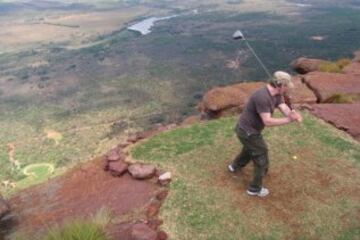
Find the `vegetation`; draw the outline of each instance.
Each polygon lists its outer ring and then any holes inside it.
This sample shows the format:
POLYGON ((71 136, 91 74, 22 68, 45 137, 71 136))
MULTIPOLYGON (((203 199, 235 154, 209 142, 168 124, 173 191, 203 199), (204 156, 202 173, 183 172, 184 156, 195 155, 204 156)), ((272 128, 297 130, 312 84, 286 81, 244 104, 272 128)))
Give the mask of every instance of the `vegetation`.
POLYGON ((332 128, 304 111, 304 122, 299 125, 293 124, 282 127, 265 129, 265 138, 269 144, 271 166, 269 175, 264 178, 265 186, 270 188, 270 195, 265 199, 254 198, 246 195, 245 191, 252 174, 252 165, 248 166, 240 172, 234 175, 227 172, 226 167, 239 151, 241 147, 233 131, 236 119, 230 118, 196 124, 190 127, 180 128, 155 136, 142 143, 135 146, 131 151, 132 156, 141 161, 150 162, 172 172, 174 176, 169 197, 161 210, 161 217, 164 221, 164 227, 172 239, 178 240, 187 239, 237 239, 316 239, 337 240, 342 239, 353 240, 357 239, 359 230, 358 214, 360 195, 356 192, 360 182, 356 177, 360 172, 359 144, 340 131, 332 128), (341 219, 347 219, 346 223, 341 219))
POLYGON ((335 62, 327 62, 320 64, 319 69, 320 71, 324 72, 337 73, 341 73, 343 68, 349 64, 350 64, 351 61, 352 60, 343 58, 344 59, 340 59, 335 62))
POLYGON ((49 233, 41 240, 65 240, 63 239, 70 240, 107 240, 109 239, 106 235, 103 229, 102 229, 98 226, 95 224, 87 222, 85 222, 81 220, 77 220, 77 221, 70 222, 68 223, 64 226, 60 228, 57 228, 49 230, 49 233))
POLYGON ((341 73, 341 69, 340 66, 339 66, 335 63, 330 62, 328 63, 324 63, 320 64, 319 69, 322 72, 337 73, 341 73))
MULTIPOLYGON (((66 219, 63 224, 52 226, 48 228, 46 232, 40 235, 36 235, 32 236, 32 239, 37 240, 109 240, 111 239, 105 231, 106 226, 112 221, 113 217, 111 213, 108 208, 103 207, 99 209, 97 213, 89 218, 84 218, 66 219)), ((28 239, 26 233, 16 232, 11 235, 10 240, 24 240, 28 239)))
POLYGON ((350 96, 352 95, 346 95, 339 93, 335 94, 334 94, 323 102, 326 103, 352 103, 353 101, 352 97, 350 96))

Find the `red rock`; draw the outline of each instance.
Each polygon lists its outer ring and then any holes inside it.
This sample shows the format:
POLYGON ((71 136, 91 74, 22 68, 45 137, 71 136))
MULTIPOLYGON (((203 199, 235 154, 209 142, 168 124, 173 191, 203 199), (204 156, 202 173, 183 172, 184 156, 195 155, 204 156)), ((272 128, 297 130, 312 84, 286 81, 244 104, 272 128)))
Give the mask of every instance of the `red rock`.
POLYGON ((128 169, 132 177, 136 179, 145 179, 153 177, 155 175, 156 169, 155 167, 151 165, 141 164, 135 163, 137 164, 132 164, 132 165, 128 167, 128 169))
POLYGON ((116 146, 121 149, 123 148, 127 148, 125 147, 129 146, 130 143, 128 142, 123 142, 121 143, 120 143, 116 146))
POLYGON ((344 130, 360 142, 360 123, 360 107, 360 103, 355 103, 353 104, 317 104, 313 105, 312 113, 323 120, 332 124, 339 129, 344 130))
POLYGON ((136 134, 130 134, 127 139, 128 142, 130 143, 134 143, 138 141, 137 136, 136 134))
POLYGON ((327 63, 331 63, 328 61, 318 59, 314 59, 302 57, 295 60, 291 63, 292 68, 297 72, 301 74, 304 74, 315 71, 318 71, 321 64, 327 63))
POLYGON ((308 88, 302 81, 303 76, 295 76, 291 78, 294 84, 294 89, 291 91, 292 103, 297 104, 311 104, 316 103, 317 98, 316 97, 313 91, 308 88))
POLYGON ((190 116, 188 117, 182 121, 181 125, 191 125, 193 124, 201 121, 200 116, 190 116))
POLYGON ((109 162, 106 156, 103 156, 101 157, 103 165, 103 169, 104 171, 108 171, 109 169, 109 162))
POLYGON ((353 62, 348 65, 344 67, 343 72, 347 74, 360 75, 360 62, 355 62, 355 61, 353 62))
POLYGON ((218 87, 214 88, 207 92, 205 94, 203 98, 204 107, 209 110, 216 111, 233 107, 236 107, 240 105, 244 105, 245 102, 248 96, 260 87, 265 86, 265 83, 261 82, 256 82, 252 83, 242 83, 228 86, 224 87, 218 87))
POLYGON ((109 163, 109 169, 110 173, 114 176, 120 176, 124 174, 127 170, 128 166, 129 165, 122 161, 113 161, 109 163))
POLYGON ((159 219, 155 218, 150 218, 152 219, 148 220, 146 224, 151 228, 155 230, 157 230, 159 226, 163 224, 163 221, 159 219))
POLYGON ((124 160, 126 156, 124 155, 120 149, 116 148, 112 150, 106 154, 107 160, 110 161, 115 161, 124 160))
POLYGON ((317 102, 325 102, 330 100, 334 95, 339 94, 346 96, 355 96, 360 94, 360 76, 351 75, 347 74, 331 73, 317 72, 313 72, 305 75, 303 78, 306 83, 314 92, 317 97, 317 102))
POLYGON ((360 50, 358 51, 356 51, 352 54, 354 54, 354 58, 353 61, 356 62, 360 62, 360 50))
POLYGON ((131 233, 131 240, 156 240, 157 238, 157 232, 145 224, 143 223, 137 223, 132 226, 131 233))
MULTIPOLYGON (((264 82, 259 82, 255 83, 243 83, 232 85, 226 87, 220 88, 215 88, 205 93, 203 100, 199 105, 199 110, 206 113, 207 118, 215 118, 234 115, 239 114, 242 110, 246 102, 252 93, 258 89, 265 86, 267 84, 264 82)), ((316 103, 316 97, 314 93, 303 83, 300 76, 295 76, 297 77, 293 77, 295 88, 292 95, 293 99, 293 103, 316 103)))
POLYGON ((151 218, 155 217, 158 213, 161 206, 161 202, 159 200, 155 199, 153 200, 152 200, 147 208, 146 212, 146 216, 149 218, 151 218))
POLYGON ((157 240, 167 240, 168 238, 168 237, 167 233, 163 231, 159 231, 157 236, 157 240))
POLYGON ((161 191, 156 194, 156 198, 160 201, 163 201, 167 196, 169 192, 169 190, 167 189, 165 189, 161 191))
POLYGON ((0 193, 0 219, 10 212, 10 207, 9 205, 2 196, 0 193))

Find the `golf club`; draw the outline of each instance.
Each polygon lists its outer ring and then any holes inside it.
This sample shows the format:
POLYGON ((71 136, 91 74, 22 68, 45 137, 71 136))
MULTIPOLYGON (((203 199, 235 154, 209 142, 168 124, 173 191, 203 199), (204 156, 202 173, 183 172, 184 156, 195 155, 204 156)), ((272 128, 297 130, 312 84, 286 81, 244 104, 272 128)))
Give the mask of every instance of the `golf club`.
POLYGON ((263 69, 266 73, 268 75, 269 79, 272 79, 272 76, 266 67, 261 60, 257 55, 254 50, 246 39, 243 34, 240 30, 237 30, 233 35, 233 39, 236 40, 241 40, 245 41, 246 44, 249 49, 256 59, 260 64, 263 69))

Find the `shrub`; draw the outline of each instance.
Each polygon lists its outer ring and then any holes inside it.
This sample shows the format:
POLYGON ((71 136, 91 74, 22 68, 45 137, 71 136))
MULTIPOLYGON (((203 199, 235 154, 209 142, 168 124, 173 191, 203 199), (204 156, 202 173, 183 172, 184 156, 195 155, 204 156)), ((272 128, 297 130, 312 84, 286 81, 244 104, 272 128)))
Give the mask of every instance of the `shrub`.
POLYGON ((353 101, 352 97, 350 96, 339 93, 335 93, 337 94, 334 94, 323 102, 327 103, 352 103, 353 101))
POLYGON ((340 73, 341 72, 341 68, 335 63, 331 62, 328 62, 320 64, 319 69, 322 72, 336 73, 340 73))
POLYGON ((351 60, 346 58, 341 58, 343 59, 340 59, 336 61, 336 65, 338 65, 340 69, 344 69, 343 68, 351 63, 351 60))
POLYGON ((103 228, 95 223, 87 221, 81 220, 74 220, 64 224, 66 225, 59 227, 51 228, 48 232, 41 240, 109 240, 109 238, 106 234, 103 228))

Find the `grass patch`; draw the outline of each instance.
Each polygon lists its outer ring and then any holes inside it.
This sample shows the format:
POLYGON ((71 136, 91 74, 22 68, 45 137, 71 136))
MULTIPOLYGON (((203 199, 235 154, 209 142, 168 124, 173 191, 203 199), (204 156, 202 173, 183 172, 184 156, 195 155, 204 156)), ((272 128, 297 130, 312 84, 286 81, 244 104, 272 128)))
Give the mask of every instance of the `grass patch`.
POLYGON ((357 156, 360 151, 360 145, 341 132, 318 120, 304 111, 304 123, 266 129, 264 136, 270 148, 270 173, 263 181, 270 190, 270 196, 265 199, 254 198, 246 195, 245 191, 252 175, 252 168, 251 164, 234 176, 226 171, 226 167, 238 153, 241 147, 233 131, 236 119, 230 118, 201 123, 163 133, 135 146, 131 151, 132 157, 145 162, 150 162, 172 172, 174 176, 170 193, 161 211, 161 216, 164 220, 164 227, 172 239, 180 240, 184 239, 237 239, 352 239, 357 232, 359 215, 357 210, 360 208, 359 179, 352 177, 360 174, 357 156), (297 155, 297 161, 292 157, 297 155))
POLYGON ((49 230, 45 237, 41 238, 41 240, 80 240, 84 239, 89 240, 109 240, 106 234, 102 228, 94 223, 88 222, 81 220, 75 220, 65 224, 63 227, 57 227, 49 230))

